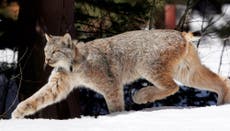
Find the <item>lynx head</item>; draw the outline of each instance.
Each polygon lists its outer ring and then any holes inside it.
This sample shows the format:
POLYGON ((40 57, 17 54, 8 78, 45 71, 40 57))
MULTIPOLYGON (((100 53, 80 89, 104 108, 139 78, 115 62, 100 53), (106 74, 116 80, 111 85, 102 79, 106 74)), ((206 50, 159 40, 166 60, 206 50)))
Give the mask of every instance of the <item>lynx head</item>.
POLYGON ((74 59, 75 53, 74 48, 75 50, 75 46, 72 41, 71 38, 70 34, 67 33, 63 36, 52 36, 45 34, 45 35, 47 42, 44 50, 45 54, 45 63, 53 67, 61 67, 68 71, 72 71, 72 63, 74 59))

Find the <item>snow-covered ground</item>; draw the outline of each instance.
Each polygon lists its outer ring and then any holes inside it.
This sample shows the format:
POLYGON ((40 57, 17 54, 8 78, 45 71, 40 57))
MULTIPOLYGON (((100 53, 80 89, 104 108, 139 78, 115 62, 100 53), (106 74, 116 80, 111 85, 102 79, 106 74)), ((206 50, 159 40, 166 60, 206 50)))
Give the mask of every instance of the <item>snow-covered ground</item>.
POLYGON ((178 109, 167 107, 167 109, 158 109, 154 108, 148 109, 142 111, 130 112, 125 112, 113 114, 105 116, 99 116, 98 118, 90 117, 83 117, 80 119, 58 120, 49 120, 41 119, 31 120, 27 119, 19 120, 0 120, 0 131, 230 131, 230 105, 224 105, 222 106, 216 106, 197 108, 178 109))

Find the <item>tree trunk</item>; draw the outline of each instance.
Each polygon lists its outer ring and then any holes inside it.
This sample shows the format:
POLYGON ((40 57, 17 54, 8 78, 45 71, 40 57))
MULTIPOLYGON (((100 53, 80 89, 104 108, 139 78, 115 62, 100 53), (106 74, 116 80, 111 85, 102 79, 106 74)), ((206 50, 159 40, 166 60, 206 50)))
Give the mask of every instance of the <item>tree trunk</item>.
MULTIPOLYGON (((51 70, 50 68, 45 70, 43 69, 44 57, 44 51, 45 41, 43 36, 39 35, 36 31, 37 27, 38 27, 37 23, 42 23, 43 25, 39 28, 47 27, 48 33, 55 35, 62 35, 68 30, 73 37, 75 33, 73 28, 74 12, 74 0, 21 0, 20 3, 21 10, 19 16, 19 29, 18 36, 19 34, 20 44, 24 46, 19 47, 19 59, 23 57, 22 61, 20 61, 21 68, 23 68, 23 81, 21 89, 21 99, 24 99, 33 94, 37 90, 43 86, 47 81, 51 70)), ((57 104, 48 107, 42 110, 33 117, 51 118, 60 119, 71 118, 80 116, 80 109, 78 95, 78 91, 74 91, 67 99, 57 104)))

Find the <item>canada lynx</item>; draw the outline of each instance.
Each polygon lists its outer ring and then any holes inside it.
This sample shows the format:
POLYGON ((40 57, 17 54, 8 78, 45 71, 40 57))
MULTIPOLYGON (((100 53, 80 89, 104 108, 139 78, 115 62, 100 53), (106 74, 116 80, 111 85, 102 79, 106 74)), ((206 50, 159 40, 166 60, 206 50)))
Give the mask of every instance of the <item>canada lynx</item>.
POLYGON ((139 31, 133 31, 124 33, 108 38, 99 39, 85 43, 73 41, 68 33, 63 36, 50 36, 46 35, 47 43, 45 49, 45 58, 46 63, 53 67, 55 67, 50 76, 48 83, 41 88, 38 92, 19 104, 13 113, 11 118, 23 118, 24 116, 32 114, 41 109, 47 106, 63 99, 75 88, 82 86, 89 88, 103 95, 106 101, 109 111, 111 112, 124 110, 124 106, 123 85, 127 83, 142 77, 153 83, 154 86, 145 87, 136 92, 132 97, 134 101, 139 104, 150 102, 164 98, 177 92, 179 88, 174 79, 188 86, 215 92, 218 94, 218 104, 226 103, 230 102, 230 83, 227 78, 223 78, 212 72, 204 66, 201 63, 195 47, 190 42, 190 34, 171 30, 152 30, 146 31, 143 30, 139 31))

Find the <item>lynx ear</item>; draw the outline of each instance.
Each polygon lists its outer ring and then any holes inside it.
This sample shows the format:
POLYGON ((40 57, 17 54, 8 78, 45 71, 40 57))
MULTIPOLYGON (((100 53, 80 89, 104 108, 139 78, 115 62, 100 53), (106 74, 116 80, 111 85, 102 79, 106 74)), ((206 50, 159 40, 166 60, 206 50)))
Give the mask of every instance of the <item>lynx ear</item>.
POLYGON ((73 46, 72 39, 71 40, 71 35, 68 33, 67 33, 63 36, 63 40, 66 45, 70 48, 74 47, 73 46))
POLYGON ((45 33, 45 37, 48 43, 51 39, 51 38, 47 33, 45 33))
POLYGON ((70 41, 71 43, 71 35, 68 33, 66 33, 63 38, 65 38, 63 39, 69 43, 70 41))

